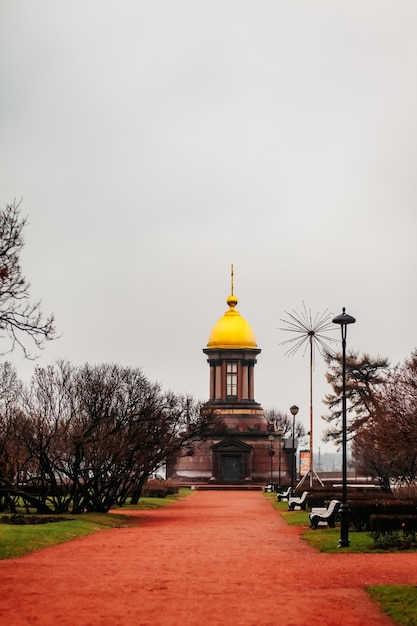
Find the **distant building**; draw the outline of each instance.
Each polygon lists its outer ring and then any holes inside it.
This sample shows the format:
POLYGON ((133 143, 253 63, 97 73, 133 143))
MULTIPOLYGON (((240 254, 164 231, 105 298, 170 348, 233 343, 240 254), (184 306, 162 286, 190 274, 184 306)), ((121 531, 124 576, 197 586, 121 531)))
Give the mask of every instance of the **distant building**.
POLYGON ((272 474, 273 482, 277 483, 280 475, 282 479, 288 474, 286 454, 282 453, 282 440, 268 429, 261 405, 255 401, 255 371, 256 359, 260 352, 252 328, 236 308, 238 301, 233 292, 233 271, 232 273, 232 293, 227 299, 228 309, 212 328, 207 345, 202 351, 206 354, 209 367, 209 388, 210 398, 204 405, 202 410, 213 410, 222 418, 225 430, 210 436, 202 442, 197 444, 171 468, 167 467, 167 477, 176 481, 187 483, 237 484, 260 483, 265 484, 270 483, 272 474))

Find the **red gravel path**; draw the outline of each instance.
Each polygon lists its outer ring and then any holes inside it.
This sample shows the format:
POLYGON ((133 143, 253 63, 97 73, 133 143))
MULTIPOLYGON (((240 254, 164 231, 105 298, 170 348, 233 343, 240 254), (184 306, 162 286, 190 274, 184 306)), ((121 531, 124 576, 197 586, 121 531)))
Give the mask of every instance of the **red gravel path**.
POLYGON ((417 554, 319 554, 299 538, 300 528, 288 527, 260 492, 199 491, 165 508, 150 512, 135 512, 139 525, 126 529, 113 529, 40 551, 23 558, 0 562, 0 624, 10 626, 159 626, 241 626, 301 625, 318 626, 366 626, 392 624, 364 592, 364 585, 387 584, 417 584, 417 554))

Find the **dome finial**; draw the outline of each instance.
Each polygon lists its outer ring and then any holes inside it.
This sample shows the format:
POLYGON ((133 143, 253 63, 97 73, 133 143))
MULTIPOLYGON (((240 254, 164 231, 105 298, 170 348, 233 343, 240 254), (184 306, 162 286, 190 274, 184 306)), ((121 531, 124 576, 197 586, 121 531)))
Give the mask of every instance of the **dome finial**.
POLYGON ((231 294, 227 299, 227 303, 231 310, 235 308, 238 301, 235 295, 234 294, 234 266, 235 265, 231 264, 231 294))

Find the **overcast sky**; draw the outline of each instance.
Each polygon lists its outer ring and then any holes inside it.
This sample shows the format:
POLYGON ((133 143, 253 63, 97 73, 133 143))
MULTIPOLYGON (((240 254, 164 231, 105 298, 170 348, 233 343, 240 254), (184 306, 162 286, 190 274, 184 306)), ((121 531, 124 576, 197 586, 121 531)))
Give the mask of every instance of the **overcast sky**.
MULTIPOLYGON (((2 0, 0 7, 0 152, 1 206, 22 197, 22 214, 29 216, 22 270, 31 283, 32 300, 42 299, 44 313, 54 312, 61 338, 47 346, 37 363, 44 366, 62 357, 76 364, 110 362, 141 367, 148 377, 177 392, 187 392, 202 400, 208 399, 209 370, 203 353, 211 328, 225 310, 230 288, 230 264, 234 263, 238 309, 253 327, 260 349, 255 380, 256 399, 265 407, 284 410, 296 403, 307 430, 309 411, 309 353, 285 357, 284 311, 303 311, 341 313, 343 305, 358 321, 348 329, 348 348, 388 357, 392 364, 405 360, 416 347, 417 117, 417 3, 413 0, 285 1, 209 0, 117 0, 2 0)), ((329 391, 319 357, 314 372, 315 448, 331 449, 320 442, 322 398, 329 391)), ((11 358, 24 378, 35 366, 16 355, 11 358)))

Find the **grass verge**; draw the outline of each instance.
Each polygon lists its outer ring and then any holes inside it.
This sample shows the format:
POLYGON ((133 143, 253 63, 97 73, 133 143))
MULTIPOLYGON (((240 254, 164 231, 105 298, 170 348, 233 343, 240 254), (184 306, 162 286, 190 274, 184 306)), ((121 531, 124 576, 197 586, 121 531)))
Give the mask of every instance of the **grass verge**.
POLYGON ((40 549, 52 546, 105 529, 129 525, 129 518, 124 515, 112 515, 87 513, 82 515, 64 516, 65 521, 39 524, 27 524, 23 525, 5 524, 0 524, 0 559, 7 559, 19 557, 40 549))
POLYGON ((412 626, 417 625, 417 588, 411 586, 399 585, 397 586, 377 586, 367 587, 366 589, 370 596, 378 603, 386 614, 397 623, 401 625, 412 626))
POLYGON ((0 524, 0 559, 7 559, 20 557, 40 549, 53 546, 62 543, 106 529, 127 527, 132 524, 128 510, 150 510, 166 506, 191 493, 189 489, 181 488, 178 494, 164 498, 142 498, 137 506, 125 506, 126 514, 122 513, 123 509, 117 509, 110 514, 88 513, 73 516, 69 514, 63 515, 64 521, 50 523, 17 525, 9 524, 0 524))

